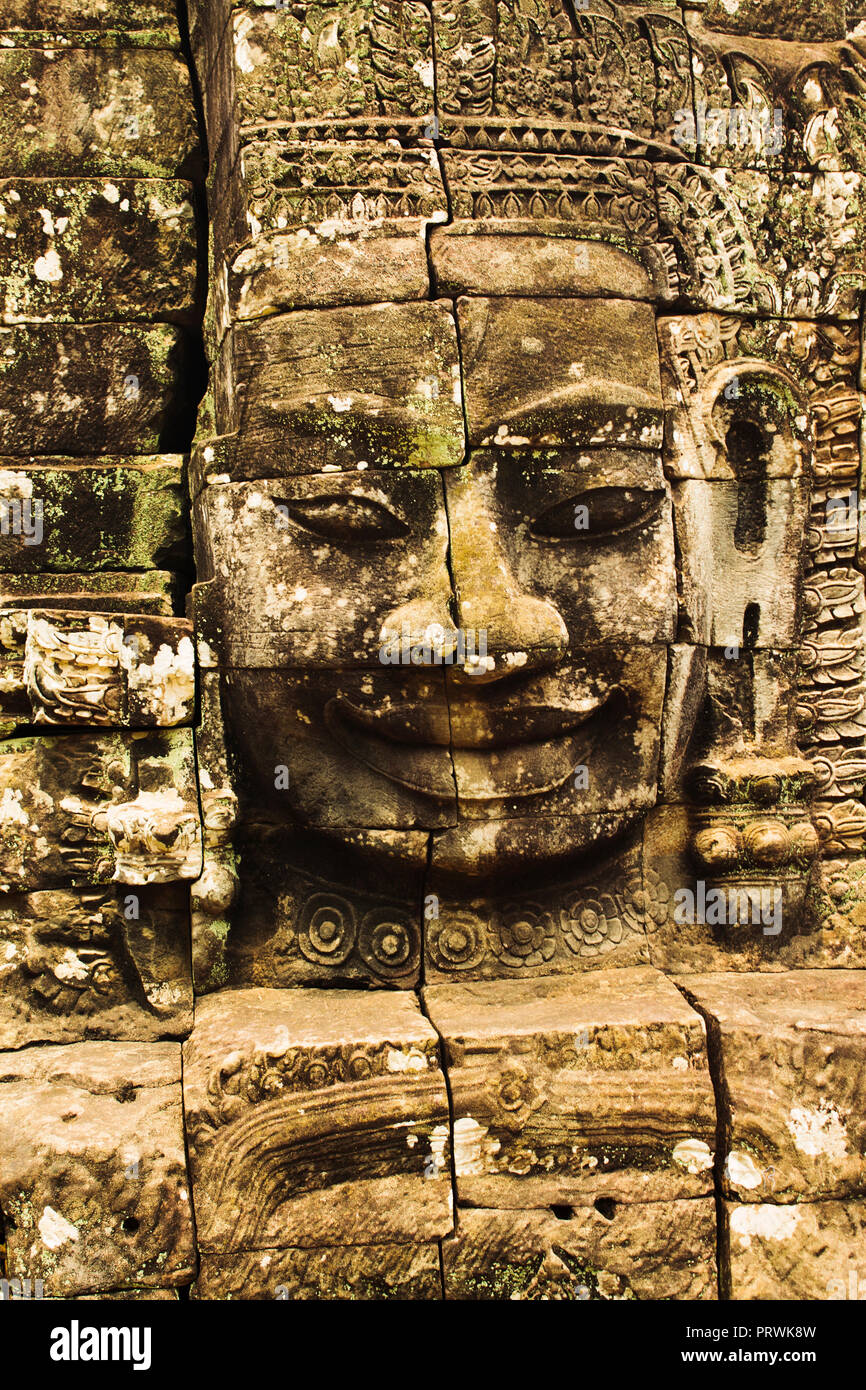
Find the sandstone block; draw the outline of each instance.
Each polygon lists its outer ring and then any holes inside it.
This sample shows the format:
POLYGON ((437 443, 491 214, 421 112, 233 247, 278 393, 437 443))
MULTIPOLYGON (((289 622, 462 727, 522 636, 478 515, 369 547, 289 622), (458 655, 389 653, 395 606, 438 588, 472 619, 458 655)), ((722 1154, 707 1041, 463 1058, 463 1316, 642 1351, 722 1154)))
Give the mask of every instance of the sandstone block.
POLYGON ((177 576, 162 570, 149 569, 139 573, 111 571, 70 574, 66 573, 0 574, 0 605, 21 609, 51 607, 57 605, 69 610, 90 610, 171 616, 173 612, 172 596, 177 587, 177 576))
POLYGON ((193 1002, 189 955, 189 906, 185 890, 111 888, 88 890, 49 890, 28 894, 8 894, 0 898, 0 947, 3 987, 0 997, 0 1048, 12 1049, 39 1042, 61 1043, 108 1039, 134 1043, 187 1035, 192 1026, 193 1002))
POLYGON ((33 1048, 0 1056, 0 1200, 3 1206, 10 1277, 43 1279, 46 1296, 68 1296, 127 1287, 165 1288, 189 1282, 196 1264, 185 1158, 180 1081, 180 1047, 169 1043, 127 1044, 88 1042, 66 1047, 33 1048))
POLYGON ((726 1195, 744 1201, 813 1202, 862 1196, 866 1188, 866 1119, 864 1113, 866 1013, 861 972, 800 970, 777 975, 708 974, 683 981, 687 996, 706 1018, 710 1041, 719 1059, 726 1148, 720 1158, 726 1195))
POLYGON ((537 1210, 460 1209, 456 1233, 442 1242, 446 1298, 464 1300, 546 1300, 583 1301, 651 1299, 700 1300, 716 1298, 715 1213, 711 1197, 688 1201, 634 1203, 596 1202, 595 1207, 556 1208, 556 1214, 537 1210))
POLYGON ((334 464, 357 475, 359 462, 373 470, 392 467, 447 467, 463 460, 464 436, 458 345, 451 307, 446 301, 420 304, 389 304, 292 313, 262 323, 239 326, 223 341, 213 387, 218 434, 239 433, 237 461, 230 471, 232 480, 332 471, 334 464))
MULTIPOLYGON (((56 583, 69 582, 72 571, 161 569, 182 563, 185 550, 183 456, 166 454, 105 459, 42 457, 35 459, 0 458, 0 507, 0 523, 0 563, 6 584, 11 573, 57 571, 56 583)), ((127 584, 134 589, 139 576, 130 573, 127 584)), ((89 581, 96 590, 100 585, 95 577, 89 581)))
POLYGON ((0 890, 22 892, 58 887, 82 887, 113 882, 140 885, 196 878, 201 871, 201 836, 192 735, 188 730, 92 734, 7 740, 0 747, 0 890))
POLYGON ((470 444, 507 448, 556 446, 585 447, 592 445, 653 449, 660 445, 661 401, 657 344, 652 311, 645 304, 616 300, 466 299, 458 302, 470 444))
POLYGON ((454 1159, 458 1200, 476 1205, 514 1208, 560 1204, 589 1206, 600 1197, 631 1203, 705 1196, 712 1188, 715 1111, 702 1022, 668 980, 645 967, 590 973, 579 978, 432 986, 424 990, 425 1007, 443 1039, 454 1112, 454 1159))
POLYGON ((208 996, 198 1004, 195 1028, 184 1053, 185 1101, 199 1245, 202 1252, 226 1255, 234 1252, 429 1241, 451 1229, 448 1108, 436 1036, 414 999, 402 994, 253 989, 208 996))
POLYGON ((866 1269, 863 1255, 866 1214, 863 1202, 820 1201, 790 1205, 724 1203, 729 1255, 722 1255, 722 1285, 732 1300, 811 1301, 862 1298, 866 1269))
POLYGON ((0 48, 0 172, 6 176, 137 175, 162 178, 183 175, 198 146, 194 106, 188 69, 180 56, 170 52, 132 48, 61 48, 0 48))
POLYGON ((227 282, 215 311, 219 331, 230 322, 258 319, 287 309, 425 299, 431 294, 424 235, 430 225, 447 220, 447 199, 436 155, 432 149, 405 150, 388 145, 345 140, 327 144, 256 140, 243 146, 230 173, 215 167, 210 182, 220 190, 212 233, 214 256, 227 266, 227 282))
POLYGON ((56 326, 43 324, 0 328, 0 449, 4 454, 33 455, 79 454, 91 458, 96 454, 159 453, 161 432, 169 416, 181 364, 182 350, 179 330, 168 326, 142 327, 127 325, 56 326))
POLYGON ((0 181, 0 319, 5 323, 64 321, 82 323, 121 319, 191 321, 194 308, 196 241, 191 185, 179 181, 128 179, 108 180, 11 178, 0 181))

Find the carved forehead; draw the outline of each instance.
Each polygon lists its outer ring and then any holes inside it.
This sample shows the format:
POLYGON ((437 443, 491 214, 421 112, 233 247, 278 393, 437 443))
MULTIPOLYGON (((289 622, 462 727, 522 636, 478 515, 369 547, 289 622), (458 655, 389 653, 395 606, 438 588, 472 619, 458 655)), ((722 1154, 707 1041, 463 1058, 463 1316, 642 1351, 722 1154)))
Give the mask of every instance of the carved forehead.
POLYGON ((484 444, 507 447, 616 445, 657 450, 662 440, 662 399, 654 316, 650 305, 619 300, 551 298, 461 298, 456 305, 446 301, 301 312, 235 328, 222 343, 220 371, 225 388, 217 393, 217 433, 235 439, 198 461, 205 475, 254 478, 346 468, 447 468, 463 462, 468 447, 484 444))

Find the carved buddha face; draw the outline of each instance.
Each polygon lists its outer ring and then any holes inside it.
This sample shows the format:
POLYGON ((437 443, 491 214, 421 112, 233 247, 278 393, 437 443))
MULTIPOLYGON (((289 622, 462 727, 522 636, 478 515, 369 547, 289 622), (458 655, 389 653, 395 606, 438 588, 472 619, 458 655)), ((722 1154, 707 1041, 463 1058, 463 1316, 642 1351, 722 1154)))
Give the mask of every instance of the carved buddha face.
MULTIPOLYGON (((727 338, 713 361, 699 312, 658 334, 656 304, 695 300, 697 283, 659 220, 659 182, 668 208, 707 190, 679 183, 681 166, 546 153, 562 134, 558 125, 508 153, 520 130, 499 131, 505 154, 469 149, 475 128, 443 76, 444 146, 439 156, 452 197, 436 201, 437 156, 411 152, 427 172, 402 167, 406 150, 356 144, 354 182, 381 185, 385 153, 394 187, 414 188, 399 217, 384 195, 356 235, 350 218, 301 226, 287 189, 343 185, 331 142, 321 145, 304 175, 284 171, 255 177, 255 226, 271 218, 269 236, 227 284, 240 315, 222 342, 213 391, 218 430, 200 459, 199 530, 209 549, 197 629, 214 650, 247 819, 316 830, 342 843, 424 865, 432 833, 436 868, 476 878, 604 851, 658 801, 660 780, 686 751, 710 648, 736 643, 791 648, 795 623, 794 585, 804 518, 803 465, 788 419, 766 425, 767 401, 796 396, 788 382, 763 394, 747 389, 768 365, 727 338), (399 303, 360 303, 366 296, 388 299, 390 266, 399 303), (664 422, 702 415, 691 435, 664 422), (443 299, 423 299, 430 266, 443 299), (307 272, 279 277, 309 256, 307 272), (411 261, 427 231, 423 265, 411 261), (669 365, 680 352, 683 381, 669 365)), ((714 217, 734 216, 715 184, 714 217)))
POLYGON ((362 829, 394 850, 415 831, 444 831, 444 862, 457 871, 481 872, 501 856, 523 864, 543 862, 610 839, 655 803, 668 650, 676 624, 676 569, 670 488, 662 471, 662 405, 654 314, 649 304, 618 300, 462 298, 454 321, 450 302, 304 313, 247 330, 243 350, 249 370, 238 470, 260 475, 246 482, 211 481, 205 493, 228 667, 224 695, 254 805, 351 842, 362 829))

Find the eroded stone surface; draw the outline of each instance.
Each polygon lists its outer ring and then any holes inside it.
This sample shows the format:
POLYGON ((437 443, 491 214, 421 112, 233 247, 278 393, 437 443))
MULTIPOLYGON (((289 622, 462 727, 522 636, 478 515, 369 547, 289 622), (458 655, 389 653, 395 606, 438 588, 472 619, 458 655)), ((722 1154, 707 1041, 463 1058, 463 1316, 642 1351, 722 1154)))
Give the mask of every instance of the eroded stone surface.
POLYGON ((132 0, 64 0, 10 0, 4 7, 4 30, 37 31, 48 28, 75 32, 79 30, 90 31, 105 24, 110 28, 135 31, 140 28, 149 31, 164 27, 174 31, 175 15, 170 0, 132 0))
POLYGON ((860 971, 798 971, 779 976, 709 974, 683 981, 687 996, 706 1017, 711 1040, 719 1055, 720 1096, 725 1110, 726 1149, 721 1158, 725 1193, 744 1201, 797 1202, 862 1196, 866 1180, 863 1106, 864 1040, 866 1036, 866 1005, 860 971))
POLYGON ((0 50, 0 136, 4 153, 0 168, 4 175, 138 175, 156 177, 182 174, 198 143, 188 69, 176 54, 143 49, 77 48, 67 50, 5 47, 0 50))
POLYGON ((390 467, 444 467, 462 461, 464 439, 458 346, 451 305, 445 302, 406 305, 387 304, 284 315, 266 324, 238 326, 221 347, 214 386, 216 433, 238 433, 237 465, 229 470, 233 478, 260 478, 319 472, 335 465, 357 474, 359 462, 371 470, 390 467))
POLYGON ((0 675, 0 713, 7 732, 33 724, 143 728, 175 727, 193 722, 195 683, 192 625, 185 620, 78 611, 0 608, 0 675))
POLYGON ((64 609, 118 612, 133 611, 140 615, 149 614, 171 616, 174 610, 172 597, 177 587, 177 576, 163 570, 148 569, 138 573, 130 571, 112 571, 73 573, 0 574, 0 597, 5 606, 19 609, 40 608, 61 604, 64 609))
POLYGON ((148 884, 196 878, 201 870, 201 833, 190 730, 138 734, 82 734, 72 740, 61 737, 11 739, 0 745, 0 860, 3 892, 111 883, 148 884))
POLYGON ((724 32, 764 35, 793 40, 808 40, 843 37, 845 33, 845 7, 841 0, 822 0, 818 3, 796 3, 789 6, 781 20, 766 0, 741 0, 735 5, 725 4, 723 0, 709 0, 705 19, 709 26, 724 32))
POLYGON ((0 329, 0 449, 7 454, 79 454, 84 455, 159 452, 161 427, 165 424, 181 363, 180 337, 176 328, 109 325, 72 326, 31 325, 0 329))
POLYGON ((57 1296, 116 1289, 121 1286, 167 1287, 188 1282, 194 1268, 193 1230, 185 1160, 180 1081, 180 1047, 169 1043, 125 1044, 90 1042, 68 1047, 33 1048, 0 1056, 0 1178, 10 1276, 43 1278, 45 1294, 57 1296))
POLYGON ((254 6, 235 8, 227 30, 222 29, 218 12, 207 26, 214 66, 205 90, 209 142, 215 150, 222 141, 255 131, 268 121, 283 126, 333 121, 350 128, 385 118, 380 129, 399 128, 418 134, 433 121, 433 58, 429 7, 411 0, 380 6, 363 0, 334 11, 306 3, 291 12, 254 6))
POLYGON ((702 1196, 712 1190, 714 1111, 703 1024, 667 979, 646 968, 594 972, 580 979, 431 986, 424 991, 425 1007, 443 1038, 454 1111, 454 1163, 459 1201, 508 1208, 568 1203, 586 1207, 600 1197, 635 1202, 702 1196))
POLYGON ((684 104, 691 92, 687 64, 683 64, 669 90, 657 92, 653 57, 663 36, 681 49, 686 43, 684 31, 661 14, 650 28, 640 28, 629 6, 609 6, 576 14, 575 24, 566 5, 558 0, 532 21, 517 2, 451 6, 444 0, 434 4, 437 75, 445 138, 457 143, 489 147, 493 131, 508 149, 520 148, 526 124, 541 126, 528 148, 547 148, 566 152, 588 135, 600 152, 645 153, 647 141, 665 132, 672 115, 671 106, 684 104), (579 133, 574 126, 590 126, 579 133))
POLYGON ((4 323, 47 321, 86 322, 128 318, 188 320, 192 315, 195 278, 195 237, 191 184, 153 179, 83 180, 11 179, 0 181, 0 280, 4 286, 0 314, 4 323), (93 276, 93 264, 99 264, 99 277, 93 276))
POLYGON ((462 823, 435 836, 424 898, 425 979, 429 983, 478 979, 514 981, 607 968, 646 965, 649 961, 648 935, 667 906, 654 898, 655 881, 648 885, 642 873, 640 849, 633 836, 622 841, 613 862, 565 875, 553 886, 520 887, 519 873, 540 853, 566 861, 570 848, 587 848, 605 838, 616 841, 628 819, 619 813, 568 817, 523 817, 497 821, 492 829, 482 820, 462 823), (497 867, 506 865, 518 878, 513 887, 496 882, 497 867), (460 884, 469 869, 468 892, 460 884))
POLYGON ((702 1300, 716 1298, 714 1202, 710 1197, 695 1200, 643 1204, 606 1202, 560 1210, 559 1216, 539 1210, 459 1210, 456 1235, 442 1241, 446 1298, 462 1300, 547 1300, 582 1301, 652 1299, 702 1300))
POLYGON ((197 987, 202 993, 221 984, 276 986, 370 985, 413 988, 421 976, 423 914, 421 907, 428 843, 428 834, 418 830, 359 830, 354 851, 343 860, 328 835, 298 834, 288 843, 278 827, 257 824, 238 837, 236 847, 245 870, 237 876, 234 861, 217 846, 193 891, 198 910, 193 922, 197 987), (230 917, 228 935, 220 935, 230 917))
POLYGON ((189 908, 184 890, 122 887, 90 890, 49 890, 28 894, 6 894, 0 901, 0 1046, 12 1049, 36 1042, 72 1042, 109 1038, 133 1042, 185 1036, 193 1025, 193 1001, 188 942, 189 908))
MULTIPOLYGON (((150 1289, 137 1288, 128 1290, 112 1291, 102 1291, 97 1294, 82 1294, 73 1296, 75 1301, 94 1301, 129 1302, 152 1301, 179 1301, 179 1293, 174 1289, 150 1289)), ((72 1301, 72 1298, 60 1301, 72 1301)))
MULTIPOLYGON (((13 583, 10 574, 54 572, 68 576, 71 571, 164 569, 181 563, 185 552, 183 459, 178 454, 105 459, 42 457, 37 460, 8 457, 0 459, 0 495, 5 508, 6 526, 0 530, 0 562, 3 568, 2 585, 13 583)), ((86 586, 98 595, 99 581, 92 573, 86 586)), ((130 574, 126 583, 133 589, 139 576, 130 574)))
MULTIPOLYGON (((668 972, 743 971, 784 972, 799 968, 856 968, 865 960, 859 933, 820 888, 820 870, 814 859, 818 846, 817 832, 803 805, 792 802, 781 808, 752 803, 741 806, 722 805, 703 815, 683 806, 658 808, 646 821, 644 844, 644 880, 655 885, 659 909, 649 926, 649 959, 653 965, 668 972)), ((837 875, 833 889, 849 896, 856 913, 857 891, 837 875)))
POLYGON ((509 448, 551 445, 600 445, 650 449, 658 446, 661 402, 652 311, 643 305, 621 301, 585 302, 572 314, 556 300, 464 299, 459 305, 470 444, 509 448))
POLYGON ((212 242, 216 259, 224 259, 227 271, 226 289, 214 311, 218 325, 259 318, 286 309, 424 299, 431 294, 424 233, 433 225, 447 220, 447 199, 436 155, 432 149, 405 150, 388 145, 347 140, 315 145, 253 139, 238 155, 229 178, 217 167, 210 178, 213 186, 222 190, 215 212, 212 242))
POLYGON ((303 1300, 399 1301, 440 1299, 442 1295, 438 1244, 382 1244, 319 1248, 307 1250, 273 1249, 230 1255, 203 1255, 198 1279, 192 1291, 192 1298, 219 1301, 256 1300, 296 1301, 303 1300))
POLYGON ((729 1259, 723 1267, 722 1284, 733 1300, 841 1300, 860 1297, 862 1288, 864 1213, 863 1202, 819 1201, 789 1205, 724 1203, 730 1250, 729 1259))
POLYGON ((257 483, 234 483, 206 489, 206 526, 213 539, 214 579, 200 594, 199 628, 226 666, 249 668, 356 666, 377 669, 403 661, 401 647, 437 640, 427 632, 438 623, 443 629, 439 644, 445 652, 451 583, 447 563, 448 527, 442 482, 437 470, 386 470, 369 469, 349 475, 322 474, 257 483), (251 583, 265 597, 262 606, 250 613, 249 592, 251 583), (352 546, 380 539, 391 543, 359 551, 352 546), (213 614, 214 635, 209 634, 208 614, 213 614), (219 641, 218 631, 226 631, 228 640, 219 641))

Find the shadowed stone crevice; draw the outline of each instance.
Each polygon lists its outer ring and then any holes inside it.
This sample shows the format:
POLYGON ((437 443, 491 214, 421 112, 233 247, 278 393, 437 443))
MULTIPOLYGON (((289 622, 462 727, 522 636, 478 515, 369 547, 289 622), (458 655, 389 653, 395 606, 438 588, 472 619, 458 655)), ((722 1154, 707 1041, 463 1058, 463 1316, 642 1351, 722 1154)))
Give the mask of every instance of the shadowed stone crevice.
MULTIPOLYGON (((459 1218, 459 1210, 457 1180, 455 1165, 455 1152, 454 1135, 455 1113, 451 1082, 449 1071, 448 1044, 430 1017, 423 989, 419 989, 417 995, 419 1008, 438 1036, 438 1049, 442 1074, 448 1102, 448 1121, 450 1141, 448 1146, 449 1164, 449 1172, 451 1187, 451 1208, 456 1222, 459 1218)), ((443 1297, 444 1295, 444 1263, 443 1265, 443 1297)), ((442 1249, 440 1241, 440 1260, 442 1257, 442 1249)))
POLYGON ((706 1010, 681 979, 673 981, 684 997, 704 1021, 706 1030, 708 1063, 715 1097, 716 1129, 713 1166, 717 1231, 717 1262, 719 1298, 725 1300, 731 1297, 729 1232, 724 1203, 724 1165, 730 1149, 730 1106, 725 1083, 723 1054, 717 1020, 706 1010))

